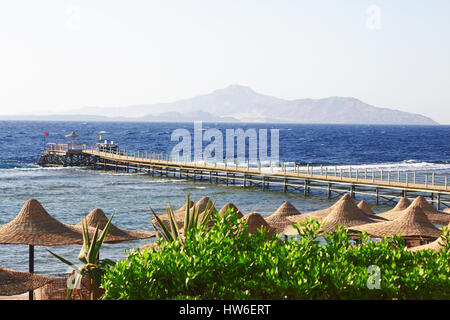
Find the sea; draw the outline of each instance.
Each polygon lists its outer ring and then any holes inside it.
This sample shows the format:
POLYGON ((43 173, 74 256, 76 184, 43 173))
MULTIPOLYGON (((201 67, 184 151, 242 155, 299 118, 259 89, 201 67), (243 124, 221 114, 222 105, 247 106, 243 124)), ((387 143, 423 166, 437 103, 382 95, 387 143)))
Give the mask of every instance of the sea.
MULTIPOLYGON (((336 200, 328 200, 324 194, 315 194, 305 198, 302 192, 283 192, 277 189, 265 193, 257 188, 246 188, 189 181, 173 178, 153 177, 147 174, 105 172, 78 167, 39 167, 34 164, 48 142, 72 142, 64 136, 74 131, 80 136, 74 140, 78 143, 95 144, 100 137, 118 144, 122 149, 159 154, 169 154, 178 142, 171 139, 173 132, 178 129, 185 129, 194 135, 194 123, 117 122, 0 121, 0 225, 10 222, 19 212, 25 201, 31 198, 37 199, 53 217, 64 223, 76 224, 94 208, 101 208, 108 216, 114 213, 113 224, 120 228, 152 231, 150 207, 158 213, 164 213, 169 202, 176 209, 184 204, 188 192, 195 201, 206 195, 216 201, 217 209, 231 201, 244 213, 255 211, 263 215, 270 215, 287 199, 302 213, 328 207, 336 200)), ((203 131, 216 128, 225 135, 227 129, 279 130, 279 161, 294 164, 320 166, 380 169, 388 171, 411 171, 444 175, 450 173, 450 126, 349 125, 227 123, 203 123, 203 131)), ((35 272, 40 273, 58 273, 72 271, 49 253, 48 249, 79 265, 77 258, 80 247, 76 245, 55 247, 35 247, 35 272)), ((0 245, 0 266, 27 272, 28 266, 28 245, 0 245)), ((115 260, 125 259, 127 252, 155 240, 148 239, 115 244, 105 244, 100 255, 115 260)), ((381 212, 391 207, 373 206, 374 212, 381 212)))

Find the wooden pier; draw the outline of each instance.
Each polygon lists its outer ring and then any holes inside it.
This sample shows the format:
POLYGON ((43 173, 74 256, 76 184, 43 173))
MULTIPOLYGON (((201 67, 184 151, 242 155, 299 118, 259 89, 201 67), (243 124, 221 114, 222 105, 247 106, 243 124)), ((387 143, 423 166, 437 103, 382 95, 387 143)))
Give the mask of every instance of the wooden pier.
POLYGON ((414 197, 418 195, 426 196, 439 210, 450 206, 450 189, 447 176, 437 175, 433 173, 421 174, 415 172, 395 171, 397 172, 379 170, 343 168, 313 167, 309 165, 288 167, 284 165, 277 167, 261 168, 260 164, 254 169, 248 164, 200 164, 170 159, 167 155, 144 152, 136 152, 115 150, 110 152, 101 151, 84 144, 74 146, 69 144, 48 144, 47 148, 39 158, 36 164, 44 166, 81 166, 99 170, 109 170, 150 174, 152 176, 168 177, 233 186, 259 188, 263 191, 272 190, 300 192, 306 196, 310 195, 313 189, 321 191, 330 199, 349 193, 353 198, 358 195, 373 196, 377 205, 384 205, 392 203, 404 196, 414 197))

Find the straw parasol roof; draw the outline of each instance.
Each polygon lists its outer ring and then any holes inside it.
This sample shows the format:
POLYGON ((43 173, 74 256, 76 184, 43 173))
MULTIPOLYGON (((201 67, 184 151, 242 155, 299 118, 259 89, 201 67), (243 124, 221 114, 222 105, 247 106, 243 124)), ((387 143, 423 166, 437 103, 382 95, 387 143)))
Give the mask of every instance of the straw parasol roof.
POLYGON ((363 225, 353 226, 348 229, 361 232, 365 231, 371 236, 380 238, 385 236, 390 237, 394 235, 399 235, 404 238, 423 239, 435 239, 439 236, 440 232, 427 218, 422 208, 412 205, 400 212, 398 218, 394 220, 363 225))
POLYGON ((155 242, 151 242, 153 243, 149 243, 144 245, 139 248, 142 251, 148 250, 152 250, 153 251, 158 249, 159 247, 159 245, 155 242))
POLYGON ((325 217, 326 217, 342 198, 341 198, 334 204, 328 208, 323 209, 314 211, 292 216, 289 216, 287 219, 291 221, 293 223, 297 223, 297 222, 315 218, 315 219, 319 219, 319 220, 325 217))
MULTIPOLYGON (((211 209, 213 202, 209 199, 211 198, 204 196, 206 197, 202 197, 195 205, 195 206, 199 213, 203 213, 206 209, 209 202, 209 208, 211 209)), ((215 211, 215 208, 214 209, 215 211)))
POLYGON ((232 203, 228 203, 224 205, 219 212, 220 216, 222 217, 227 213, 228 209, 230 209, 234 212, 237 213, 237 217, 240 218, 244 217, 243 216, 242 212, 232 203))
POLYGON ((370 206, 365 200, 361 200, 358 204, 357 207, 361 209, 365 214, 371 218, 380 222, 380 221, 384 221, 388 220, 374 213, 370 206))
POLYGON ((73 130, 70 134, 65 135, 65 137, 73 137, 71 138, 79 137, 78 133, 77 135, 73 130))
MULTIPOLYGON (((124 230, 117 227, 111 223, 108 232, 105 242, 111 243, 118 242, 136 240, 144 239, 154 237, 155 234, 147 231, 139 230, 124 230)), ((88 227, 94 228, 98 225, 100 230, 103 230, 108 221, 108 219, 104 212, 100 208, 95 208, 85 217, 88 227)), ((77 224, 74 227, 82 233, 82 220, 77 224)))
POLYGON ((281 233, 287 226, 293 223, 287 218, 291 216, 296 216, 301 214, 289 201, 285 201, 274 213, 267 217, 265 217, 266 222, 274 229, 275 229, 276 233, 281 233))
MULTIPOLYGON (((348 227, 366 224, 376 223, 378 220, 368 216, 365 212, 358 208, 353 200, 349 195, 345 195, 334 205, 328 215, 323 219, 323 223, 320 230, 329 232, 331 231, 335 231, 337 226, 339 225, 344 227, 348 227)), ((284 235, 297 235, 297 230, 291 225, 286 227, 284 231, 284 235)))
POLYGON ((358 203, 357 207, 364 211, 366 214, 370 214, 371 215, 375 214, 368 203, 364 200, 362 200, 358 203))
POLYGON ((5 244, 23 244, 41 246, 55 246, 71 244, 79 244, 83 243, 82 234, 73 227, 62 223, 50 216, 40 203, 34 199, 28 199, 17 216, 7 224, 0 226, 0 243, 5 244))
POLYGON ((242 217, 243 221, 245 221, 245 224, 248 226, 246 231, 251 234, 256 232, 259 229, 263 229, 268 232, 269 237, 270 237, 276 234, 276 231, 267 223, 263 217, 263 216, 256 212, 250 212, 242 217))
POLYGON ((54 281, 50 279, 43 276, 37 275, 31 273, 23 272, 18 271, 2 267, 0 267, 0 296, 10 296, 20 294, 36 289, 54 281))
POLYGON ((434 224, 446 224, 450 223, 450 214, 438 210, 431 204, 426 201, 426 200, 423 196, 419 196, 412 202, 411 206, 416 206, 422 208, 429 221, 434 224))
MULTIPOLYGON (((291 222, 296 223, 300 221, 304 221, 308 219, 317 219, 319 220, 324 218, 330 214, 333 210, 335 207, 339 206, 342 201, 348 201, 352 202, 355 207, 357 207, 356 204, 353 199, 349 194, 345 194, 345 195, 341 197, 338 201, 328 208, 310 212, 303 214, 288 217, 288 218, 291 222)), ((372 219, 384 221, 385 219, 379 217, 379 215, 373 214, 368 214, 362 210, 360 209, 365 215, 372 219)))
POLYGON ((406 197, 402 197, 398 202, 394 208, 390 210, 380 214, 377 215, 388 220, 393 220, 397 218, 400 212, 404 210, 410 206, 411 205, 411 201, 406 197))
MULTIPOLYGON (((186 202, 183 206, 174 211, 174 213, 186 213, 187 205, 187 204, 186 202)), ((191 200, 188 202, 190 203, 189 207, 192 208, 195 206, 195 202, 191 200)))
MULTIPOLYGON (((410 248, 407 249, 407 250, 415 252, 421 250, 425 250, 427 249, 432 250, 438 252, 443 249, 446 244, 445 240, 443 239, 442 234, 439 238, 428 244, 417 246, 410 248)), ((450 229, 450 224, 448 226, 450 229)))
MULTIPOLYGON (((194 209, 197 210, 198 208, 199 215, 199 219, 201 219, 204 213, 209 201, 209 208, 211 209, 213 202, 211 202, 209 197, 203 197, 195 203, 191 201, 190 209, 192 213, 194 209)), ((186 211, 186 204, 175 211, 174 212, 175 221, 180 229, 184 226, 184 223, 186 211)), ((158 215, 161 220, 166 226, 166 227, 170 228, 169 218, 168 214, 158 215)), ((160 225, 154 216, 151 221, 156 225, 160 225)), ((212 210, 216 210, 215 208, 212 210)))
MULTIPOLYGON (((186 202, 183 206, 174 211, 175 220, 179 228, 182 228, 184 224, 184 220, 186 212, 187 204, 186 202)), ((169 218, 168 214, 160 214, 162 215, 158 215, 158 216, 168 229, 169 228, 170 228, 169 218)), ((152 217, 151 222, 156 225, 160 225, 155 217, 152 217)), ((195 206, 195 202, 191 200, 190 205, 191 211, 194 206, 195 206)))

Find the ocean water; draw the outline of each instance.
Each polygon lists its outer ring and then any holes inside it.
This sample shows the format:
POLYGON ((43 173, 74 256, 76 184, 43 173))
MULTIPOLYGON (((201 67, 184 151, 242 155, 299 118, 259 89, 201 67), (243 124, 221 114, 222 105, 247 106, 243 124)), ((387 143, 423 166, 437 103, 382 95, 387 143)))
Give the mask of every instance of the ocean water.
MULTIPOLYGON (((115 213, 113 224, 125 229, 138 229, 152 231, 150 207, 163 214, 168 201, 176 208, 184 204, 187 191, 195 201, 206 195, 217 201, 218 208, 231 201, 244 213, 255 211, 265 215, 271 214, 287 199, 302 213, 327 207, 335 202, 318 195, 306 198, 300 193, 275 191, 265 192, 256 189, 217 185, 205 183, 155 177, 144 175, 95 171, 85 168, 41 168, 34 165, 46 142, 69 142, 64 136, 74 130, 79 134, 78 142, 95 143, 101 131, 102 138, 119 144, 121 148, 144 152, 169 153, 178 142, 171 141, 171 133, 176 129, 183 128, 193 132, 193 123, 142 123, 78 122, 40 122, 0 121, 0 224, 5 224, 16 216, 27 199, 32 198, 39 200, 49 213, 61 222, 73 224, 79 222, 82 216, 98 206, 108 214, 115 213), (48 132, 49 136, 45 137, 43 132, 48 132)), ((216 128, 225 133, 225 129, 279 129, 280 144, 279 149, 280 161, 306 164, 393 170, 403 170, 444 174, 450 173, 450 126, 406 126, 250 124, 203 123, 203 129, 216 128)), ((48 248, 76 263, 80 246, 72 245, 51 248, 35 247, 35 270, 39 273, 52 273, 70 271, 47 252, 48 248)), ((0 245, 0 266, 27 271, 28 247, 24 245, 0 245)), ((138 247, 153 240, 136 241, 105 245, 101 255, 116 260, 123 258, 128 250, 138 247)), ((378 212, 388 209, 380 206, 373 209, 378 212)))

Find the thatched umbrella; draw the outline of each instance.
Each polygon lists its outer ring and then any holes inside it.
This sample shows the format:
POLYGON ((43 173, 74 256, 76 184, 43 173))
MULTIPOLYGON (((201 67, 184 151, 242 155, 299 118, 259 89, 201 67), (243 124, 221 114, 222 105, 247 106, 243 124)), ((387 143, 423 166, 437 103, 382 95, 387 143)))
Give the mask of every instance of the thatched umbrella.
MULTIPOLYGON (((414 247, 410 248, 407 249, 410 251, 411 251, 415 252, 421 250, 425 250, 427 249, 432 250, 438 252, 444 248, 447 244, 447 242, 443 239, 442 234, 439 238, 430 243, 414 247)), ((450 228, 450 224, 449 223, 448 228, 450 228)))
MULTIPOLYGON (((185 203, 185 204, 173 212, 176 213, 180 213, 185 214, 186 212, 187 207, 187 203, 185 203)), ((192 208, 195 206, 195 202, 191 200, 189 202, 189 207, 192 208)))
POLYGON ((73 147, 75 142, 74 141, 75 138, 80 136, 73 131, 69 134, 65 135, 65 137, 68 137, 72 138, 72 147, 73 147))
MULTIPOLYGON (((365 212, 358 208, 353 200, 349 195, 345 195, 334 205, 332 209, 327 216, 323 219, 323 223, 320 230, 328 232, 335 231, 338 225, 345 227, 348 227, 366 224, 376 223, 378 220, 368 216, 365 212)), ((297 235, 297 230, 291 225, 286 227, 284 231, 284 235, 297 235)))
POLYGON ((399 217, 394 220, 350 227, 349 230, 360 232, 366 231, 370 236, 378 238, 387 237, 398 235, 402 237, 406 240, 434 240, 439 236, 440 232, 427 218, 424 212, 420 207, 412 205, 399 213, 399 217))
POLYGON ((242 212, 232 203, 228 203, 224 205, 219 212, 220 216, 222 217, 227 213, 228 209, 230 209, 234 212, 236 213, 238 218, 242 218, 243 216, 242 212))
POLYGON ((288 217, 300 215, 301 214, 289 201, 285 201, 274 213, 267 217, 265 217, 266 222, 277 232, 275 233, 281 233, 287 226, 292 224, 292 221, 289 220, 288 217))
POLYGON ((250 212, 242 217, 242 219, 248 227, 247 227, 246 231, 251 234, 256 233, 258 229, 262 229, 268 232, 269 237, 276 235, 276 231, 267 223, 263 217, 263 216, 258 213, 254 212, 250 212))
POLYGON ((364 200, 362 200, 358 203, 357 207, 364 211, 366 214, 370 214, 371 215, 375 214, 368 203, 364 200))
POLYGON ((53 280, 40 275, 36 275, 32 273, 22 272, 2 267, 0 267, 0 296, 10 296, 20 294, 34 290, 47 284, 52 282, 53 280))
MULTIPOLYGON (((117 227, 111 223, 108 232, 105 242, 110 243, 114 243, 126 241, 138 240, 155 237, 155 234, 151 232, 142 230, 124 230, 117 227)), ((96 228, 98 224, 98 226, 101 231, 107 225, 108 219, 104 212, 100 208, 95 208, 81 221, 77 224, 73 226, 82 233, 83 220, 85 219, 88 227, 96 228)))
MULTIPOLYGON (((187 206, 186 202, 183 206, 174 211, 175 220, 179 228, 183 228, 184 222, 186 211, 187 206)), ((158 216, 168 229, 169 227, 170 229, 169 215, 167 214, 160 214, 162 215, 158 215, 158 216)), ((152 217, 151 222, 156 225, 160 225, 155 217, 152 217)), ((191 211, 194 206, 195 206, 195 202, 194 201, 190 201, 190 205, 191 211)))
MULTIPOLYGON (((202 218, 207 206, 211 209, 216 210, 215 208, 212 208, 213 204, 209 197, 203 197, 195 203, 191 202, 190 208, 191 212, 194 210, 198 210, 199 215, 199 219, 203 219, 202 218)), ((186 204, 174 212, 175 221, 179 228, 183 228, 185 219, 186 209, 186 204)), ((158 215, 161 220, 166 226, 168 228, 170 228, 169 218, 168 214, 158 215)), ((151 221, 156 225, 160 225, 154 216, 151 221)))
POLYGON ((407 208, 411 205, 411 201, 406 197, 402 197, 398 202, 394 208, 390 210, 383 213, 378 214, 378 216, 382 217, 388 220, 392 220, 396 219, 399 215, 399 213, 407 208))
POLYGON ((374 213, 370 206, 365 200, 361 200, 358 204, 357 207, 361 209, 366 215, 375 220, 380 221, 386 221, 386 219, 374 213))
POLYGON ((150 250, 157 250, 159 247, 157 243, 155 242, 151 242, 153 243, 149 243, 144 245, 139 248, 141 251, 150 250))
POLYGON ((302 214, 290 216, 287 219, 291 221, 292 223, 296 223, 300 221, 304 221, 308 219, 312 219, 314 218, 319 220, 326 217, 338 203, 338 202, 342 200, 342 198, 341 197, 338 201, 331 206, 327 208, 309 212, 302 214))
MULTIPOLYGON (((25 203, 18 215, 11 221, 4 225, 0 226, 0 244, 24 244, 29 245, 29 272, 34 273, 34 246, 56 246, 72 244, 82 244, 83 241, 82 234, 73 227, 62 223, 51 217, 38 201, 34 199, 28 199, 25 203)), ((30 299, 33 299, 32 291, 30 291, 30 299)))
MULTIPOLYGON (((300 221, 304 221, 308 219, 315 219, 319 220, 324 218, 328 216, 333 210, 335 208, 341 204, 341 202, 352 202, 355 207, 357 206, 353 198, 348 194, 343 195, 338 201, 328 208, 323 209, 302 214, 288 217, 291 222, 296 223, 300 221)), ((375 220, 384 221, 385 219, 379 217, 379 215, 373 214, 368 214, 360 209, 362 213, 370 218, 375 220)))
POLYGON ((412 202, 411 206, 416 206, 422 208, 429 221, 434 224, 446 224, 450 223, 450 214, 438 210, 431 204, 426 201, 426 200, 423 196, 419 196, 412 202))

